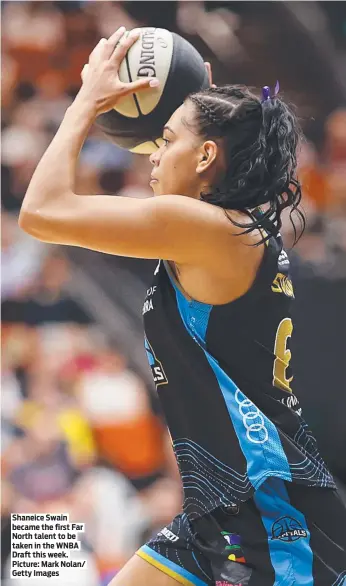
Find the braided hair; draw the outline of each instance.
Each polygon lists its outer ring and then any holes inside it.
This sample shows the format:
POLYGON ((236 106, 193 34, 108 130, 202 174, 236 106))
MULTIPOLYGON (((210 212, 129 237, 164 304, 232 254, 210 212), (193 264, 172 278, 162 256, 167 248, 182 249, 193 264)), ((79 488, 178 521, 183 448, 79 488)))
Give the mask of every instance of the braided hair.
POLYGON ((305 218, 299 207, 301 199, 301 186, 295 174, 297 165, 296 152, 301 133, 294 112, 280 99, 275 97, 262 101, 245 87, 225 85, 190 95, 188 99, 194 104, 196 112, 197 133, 207 139, 222 139, 227 163, 226 171, 218 184, 213 186, 210 193, 201 193, 201 199, 225 209, 226 216, 228 209, 239 210, 247 214, 252 221, 246 224, 240 223, 227 216, 236 226, 243 228, 246 234, 257 228, 264 228, 267 234, 258 244, 278 234, 282 224, 281 215, 284 208, 290 208, 290 220, 292 224, 296 243, 305 228, 305 218), (295 212, 300 222, 301 230, 298 238, 293 216, 295 212))

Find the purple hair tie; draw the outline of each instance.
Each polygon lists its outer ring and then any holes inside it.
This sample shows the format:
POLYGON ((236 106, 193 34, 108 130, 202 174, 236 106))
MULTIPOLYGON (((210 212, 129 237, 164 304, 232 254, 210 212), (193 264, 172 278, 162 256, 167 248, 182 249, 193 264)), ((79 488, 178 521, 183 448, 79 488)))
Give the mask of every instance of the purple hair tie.
POLYGON ((279 85, 279 81, 277 81, 275 86, 274 88, 274 92, 271 96, 271 91, 269 86, 264 86, 262 89, 262 103, 265 102, 270 99, 276 97, 279 92, 280 87, 279 85))

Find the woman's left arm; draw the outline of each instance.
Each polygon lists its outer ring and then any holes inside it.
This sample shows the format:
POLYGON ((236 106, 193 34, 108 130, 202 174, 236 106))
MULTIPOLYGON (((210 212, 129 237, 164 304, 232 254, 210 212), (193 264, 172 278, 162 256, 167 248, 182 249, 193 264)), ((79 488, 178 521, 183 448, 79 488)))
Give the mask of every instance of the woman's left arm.
POLYGON ((51 206, 73 204, 73 199, 78 196, 74 194, 76 167, 80 151, 97 114, 94 104, 89 100, 84 99, 83 96, 78 96, 67 110, 59 129, 40 161, 32 177, 23 202, 20 215, 20 224, 22 228, 30 227, 28 222, 39 222, 49 210, 51 206))
MULTIPOLYGON (((119 250, 114 241, 126 241, 124 232, 128 232, 128 223, 132 217, 132 225, 136 227, 136 217, 145 223, 146 216, 150 216, 152 225, 155 214, 155 205, 146 204, 146 200, 135 200, 103 196, 79 196, 74 193, 76 169, 79 154, 90 128, 98 115, 113 108, 118 100, 128 94, 157 85, 157 80, 149 78, 126 84, 120 81, 118 75, 119 66, 126 53, 139 36, 135 31, 125 38, 125 28, 121 27, 109 40, 102 39, 91 53, 88 64, 82 72, 83 84, 75 100, 67 110, 59 129, 35 170, 24 198, 19 218, 19 224, 22 229, 38 239, 47 242, 83 246, 118 254, 132 255, 135 250, 120 245, 119 250)), ((137 225, 137 236, 140 236, 137 225)))
POLYGON ((119 99, 125 95, 157 85, 157 80, 148 78, 125 84, 120 81, 118 74, 120 64, 129 48, 139 37, 134 31, 127 38, 123 37, 125 30, 123 26, 107 41, 103 38, 90 55, 89 63, 82 72, 83 84, 74 102, 68 109, 58 131, 34 172, 22 205, 19 220, 20 227, 36 238, 45 242, 83 247, 107 253, 140 258, 164 258, 178 262, 200 262, 211 254, 211 244, 216 237, 213 218, 215 211, 213 207, 203 202, 177 195, 139 199, 123 197, 75 195, 74 190, 76 167, 79 154, 91 126, 98 115, 113 108, 119 99))
MULTIPOLYGON (((90 91, 90 82, 95 86, 99 80, 103 86, 104 81, 100 75, 100 67, 121 37, 123 30, 119 29, 108 41, 102 39, 90 56, 89 63, 82 72, 82 77, 86 81, 72 105, 68 108, 58 131, 35 171, 22 206, 20 221, 23 225, 26 212, 39 213, 43 207, 63 196, 71 201, 73 195, 77 162, 81 150, 89 131, 97 116, 113 107, 121 97, 136 90, 141 90, 152 87, 153 78, 129 84, 121 84, 117 75, 111 72, 112 79, 109 85, 109 79, 106 80, 106 95, 100 100, 100 93, 90 91), (89 80, 85 78, 89 75, 89 80)), ((110 62, 113 69, 119 66, 123 57, 131 46, 138 39, 138 33, 133 33, 125 42, 115 55, 110 62)), ((212 76, 210 64, 205 63, 211 85, 215 87, 212 83, 212 76)))

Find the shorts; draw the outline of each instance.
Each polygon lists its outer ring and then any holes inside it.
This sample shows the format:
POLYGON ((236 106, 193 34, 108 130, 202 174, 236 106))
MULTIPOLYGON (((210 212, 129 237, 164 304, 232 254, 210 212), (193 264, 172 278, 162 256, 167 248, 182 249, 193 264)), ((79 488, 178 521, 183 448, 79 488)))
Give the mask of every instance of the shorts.
POLYGON ((157 536, 137 551, 138 555, 183 585, 210 586, 346 586, 346 507, 335 489, 308 487, 287 482, 274 478, 270 478, 264 482, 251 499, 242 504, 229 507, 220 507, 198 519, 190 521, 184 513, 178 515, 171 524, 160 531, 157 536))

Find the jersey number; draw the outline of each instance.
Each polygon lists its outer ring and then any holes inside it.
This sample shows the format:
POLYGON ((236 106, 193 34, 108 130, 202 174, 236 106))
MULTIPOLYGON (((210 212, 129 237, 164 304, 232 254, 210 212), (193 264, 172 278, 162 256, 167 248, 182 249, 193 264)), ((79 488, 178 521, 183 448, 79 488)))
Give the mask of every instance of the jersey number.
POLYGON ((291 392, 290 384, 293 378, 293 376, 289 379, 286 378, 286 372, 290 362, 291 356, 291 352, 287 347, 288 338, 290 338, 292 334, 293 328, 292 320, 289 318, 285 318, 280 323, 277 330, 274 349, 274 353, 276 357, 274 361, 273 374, 273 385, 283 390, 291 392))

